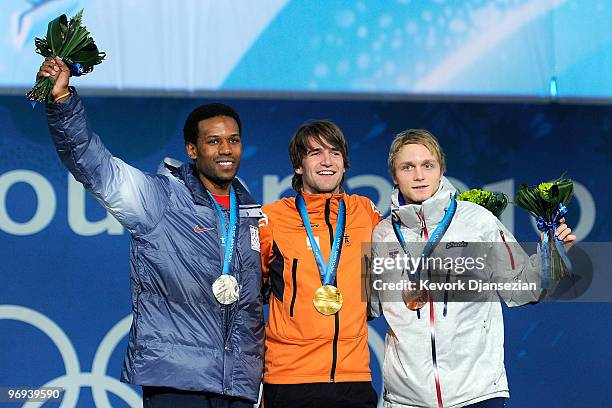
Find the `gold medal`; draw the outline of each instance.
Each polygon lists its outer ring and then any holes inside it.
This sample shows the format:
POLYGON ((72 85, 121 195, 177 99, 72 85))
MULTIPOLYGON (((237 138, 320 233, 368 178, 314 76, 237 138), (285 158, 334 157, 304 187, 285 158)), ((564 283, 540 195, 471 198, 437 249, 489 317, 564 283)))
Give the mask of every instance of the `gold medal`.
POLYGON ((402 293, 402 298, 404 302, 408 309, 415 311, 420 309, 427 304, 428 299, 428 295, 427 291, 423 289, 424 290, 404 290, 402 293))
POLYGON ((341 309, 343 302, 343 297, 339 290, 334 286, 330 285, 326 285, 317 289, 314 296, 313 301, 314 306, 318 312, 324 315, 332 315, 336 313, 341 309))

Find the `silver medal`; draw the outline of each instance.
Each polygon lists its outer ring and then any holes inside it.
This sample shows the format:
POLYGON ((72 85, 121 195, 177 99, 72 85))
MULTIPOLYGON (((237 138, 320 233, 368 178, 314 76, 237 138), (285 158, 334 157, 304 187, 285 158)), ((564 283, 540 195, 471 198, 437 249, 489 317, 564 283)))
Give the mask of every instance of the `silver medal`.
POLYGON ((239 297, 239 292, 238 283, 235 277, 231 275, 220 275, 215 281, 212 286, 213 293, 216 299, 222 304, 226 305, 231 304, 237 301, 239 297))

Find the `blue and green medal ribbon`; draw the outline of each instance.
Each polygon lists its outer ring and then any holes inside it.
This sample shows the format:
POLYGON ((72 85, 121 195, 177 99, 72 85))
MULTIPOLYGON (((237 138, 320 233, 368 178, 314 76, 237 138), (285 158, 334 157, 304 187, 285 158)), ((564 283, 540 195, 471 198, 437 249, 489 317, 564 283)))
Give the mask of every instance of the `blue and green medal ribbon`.
POLYGON ((219 236, 224 250, 222 275, 229 275, 230 273, 236 240, 237 225, 239 220, 238 213, 238 205, 235 191, 232 185, 230 191, 229 226, 227 224, 223 211, 210 192, 207 192, 215 208, 221 227, 221 231, 219 231, 219 236))
POLYGON ((314 237, 303 195, 298 194, 295 201, 296 207, 304 225, 319 271, 321 281, 323 286, 333 285, 335 280, 341 252, 346 220, 346 208, 344 200, 340 199, 336 226, 336 230, 332 246, 329 260, 326 265, 320 249, 314 237))

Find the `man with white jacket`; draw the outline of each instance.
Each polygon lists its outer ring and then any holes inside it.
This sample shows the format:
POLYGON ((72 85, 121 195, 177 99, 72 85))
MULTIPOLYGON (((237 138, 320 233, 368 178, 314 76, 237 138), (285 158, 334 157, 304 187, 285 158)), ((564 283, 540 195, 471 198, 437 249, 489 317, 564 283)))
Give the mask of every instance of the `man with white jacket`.
MULTIPOLYGON (((369 310, 371 319, 384 314, 389 325, 385 341, 385 355, 383 367, 384 391, 384 407, 480 407, 502 407, 509 393, 504 364, 504 332, 500 296, 510 307, 538 301, 542 294, 540 288, 539 255, 527 256, 512 235, 492 213, 477 204, 455 200, 456 188, 443 176, 445 169, 444 155, 435 137, 426 130, 408 130, 397 135, 390 148, 388 164, 395 186, 391 199, 391 215, 380 223, 374 231, 372 241, 372 291, 369 310), (461 299, 460 291, 446 290, 436 298, 418 282, 439 280, 448 283, 451 271, 424 261, 448 253, 480 255, 482 270, 477 274, 487 282, 510 284, 501 290, 478 293, 477 297, 461 299), (412 278, 420 275, 420 280, 413 285, 393 286, 409 275, 410 264, 388 263, 383 262, 405 254, 414 259, 420 255, 424 266, 412 268, 412 278)), ((568 250, 577 238, 564 223, 555 232, 568 250)))

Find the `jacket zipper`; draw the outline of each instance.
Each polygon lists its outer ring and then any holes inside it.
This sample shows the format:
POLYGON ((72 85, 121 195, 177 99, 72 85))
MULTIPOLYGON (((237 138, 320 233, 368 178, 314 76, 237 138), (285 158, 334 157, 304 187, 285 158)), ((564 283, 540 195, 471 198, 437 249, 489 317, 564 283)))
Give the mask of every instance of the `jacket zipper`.
MULTIPOLYGON (((441 383, 439 375, 437 360, 437 356, 435 336, 435 311, 433 299, 429 293, 428 293, 430 320, 430 336, 432 352, 432 362, 434 373, 435 384, 438 408, 444 408, 441 392, 441 383)), ((429 237, 423 209, 421 208, 419 215, 422 230, 421 234, 424 242, 429 241, 429 237)), ((445 289, 445 300, 443 314, 446 315, 446 306, 447 292, 445 289)), ((447 282, 449 276, 447 274, 447 282)))
MULTIPOLYGON (((334 336, 332 348, 332 363, 330 375, 330 382, 333 383, 335 382, 335 374, 337 362, 338 354, 339 323, 339 312, 334 314, 335 323, 334 336)), ((327 198, 325 206, 325 221, 327 225, 329 231, 330 239, 330 247, 333 242, 334 233, 333 228, 330 221, 330 206, 331 198, 327 198)), ((336 280, 333 284, 337 286, 337 274, 336 276, 336 280)))
POLYGON ((421 224, 421 235, 424 240, 428 242, 429 238, 427 227, 425 222, 425 218, 424 213, 422 207, 418 214, 421 224))
POLYGON ((504 233, 501 229, 500 231, 500 235, 503 242, 508 252, 510 260, 512 270, 516 269, 515 268, 515 264, 513 255, 510 247, 508 243, 506 242, 504 233))
POLYGON ((292 297, 290 305, 290 317, 294 317, 294 307, 296 299, 297 291, 297 271, 298 259, 294 258, 293 260, 292 267, 292 274, 293 290, 292 297))

